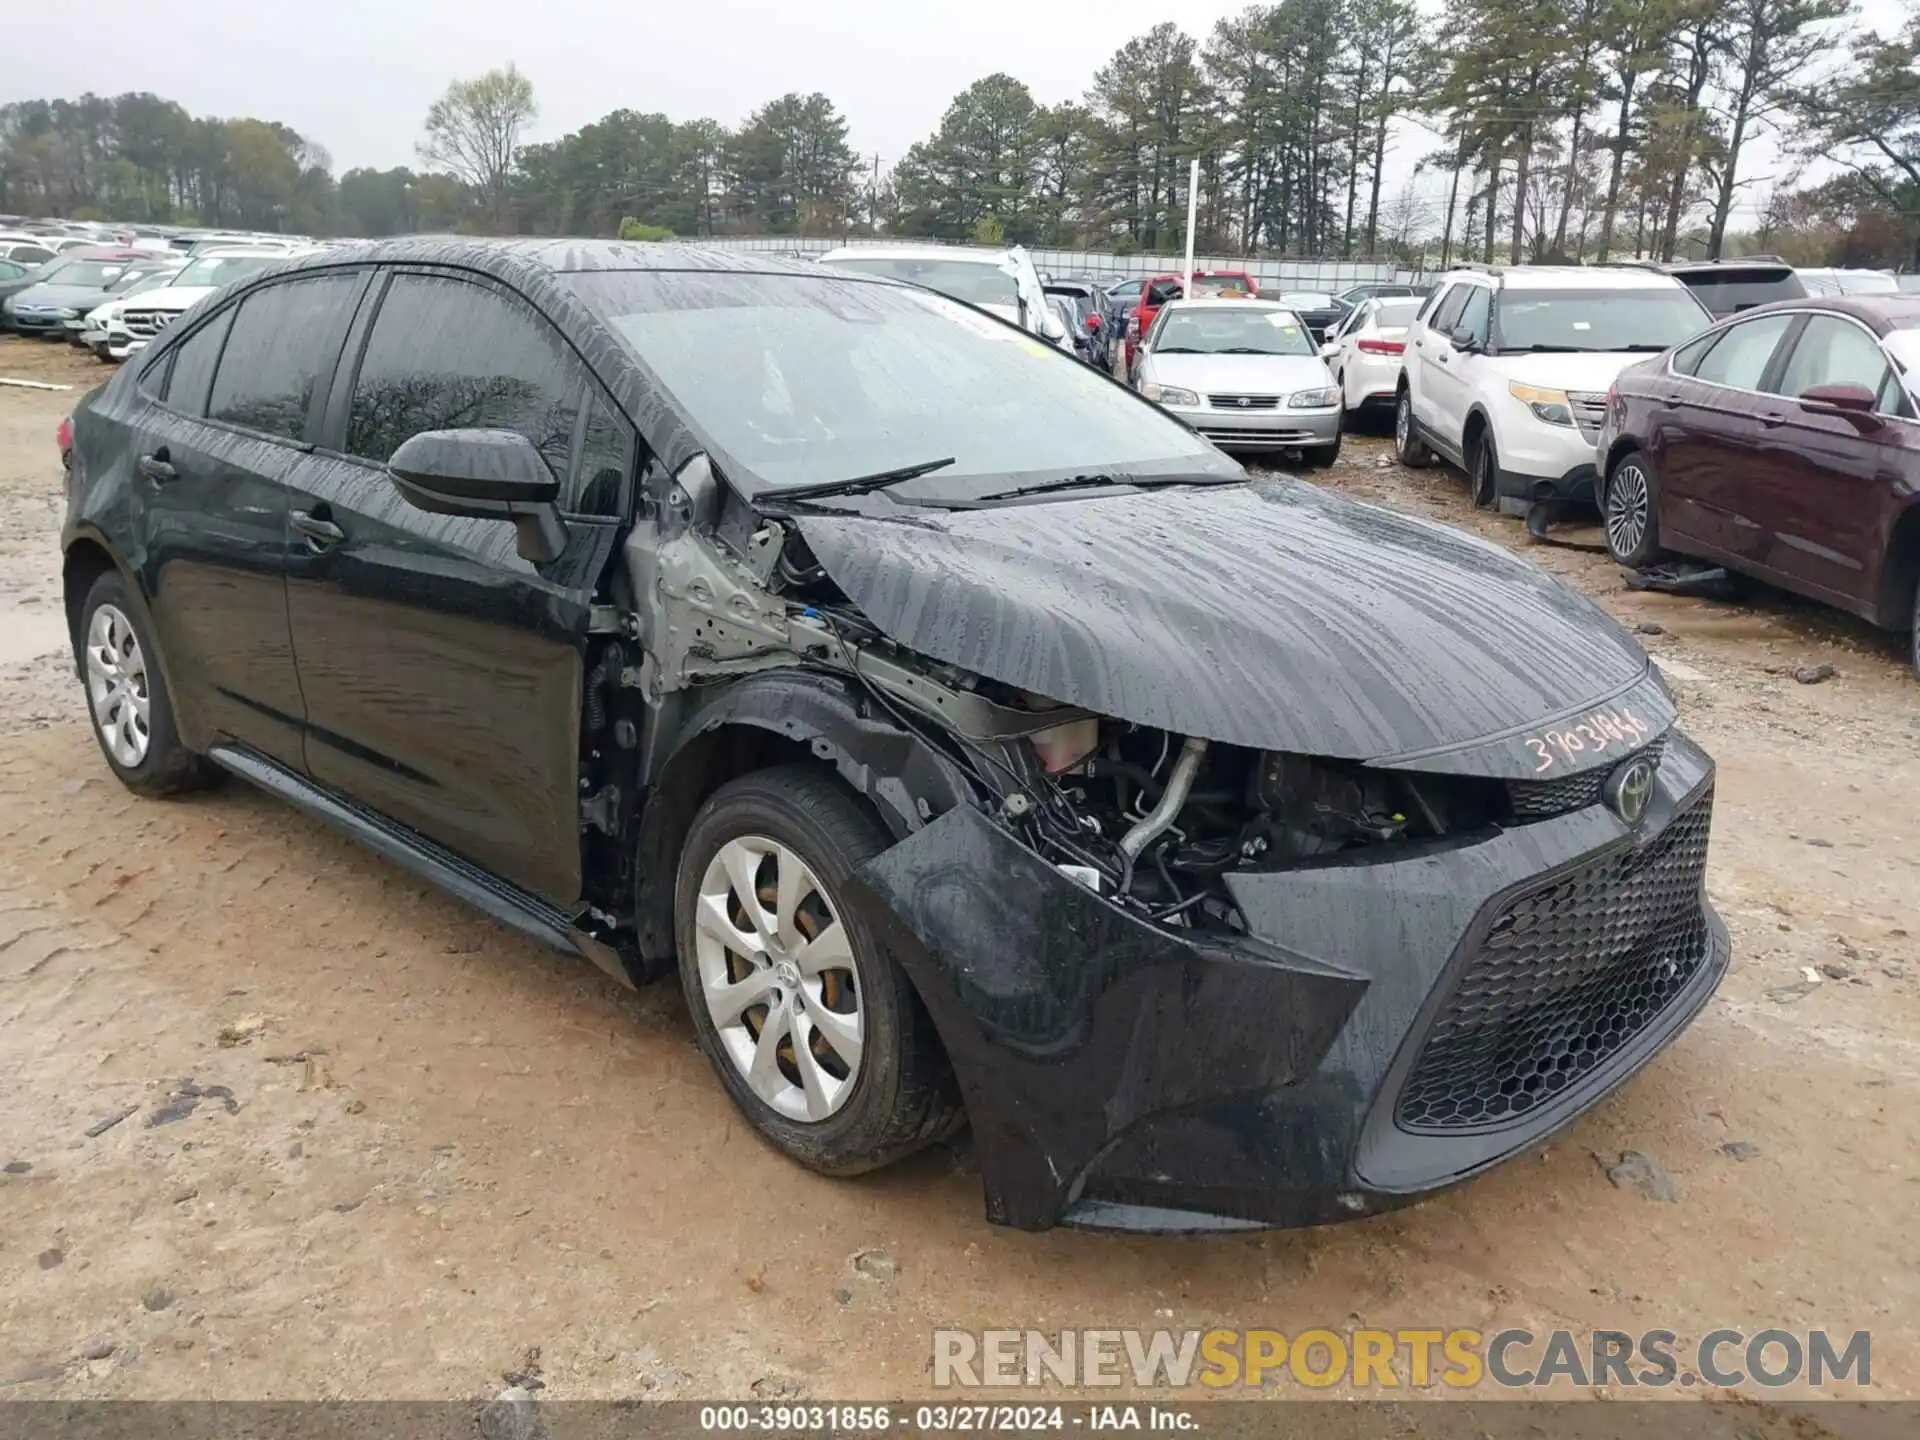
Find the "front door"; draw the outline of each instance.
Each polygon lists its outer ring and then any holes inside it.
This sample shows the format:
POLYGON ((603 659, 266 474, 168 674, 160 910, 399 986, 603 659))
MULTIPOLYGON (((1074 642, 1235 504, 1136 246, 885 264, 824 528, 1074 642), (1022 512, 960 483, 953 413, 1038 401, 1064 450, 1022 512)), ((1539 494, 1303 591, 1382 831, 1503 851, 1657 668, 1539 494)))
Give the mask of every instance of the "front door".
POLYGON ((579 753, 584 654, 594 593, 617 542, 633 447, 632 435, 560 334, 522 299, 486 282, 420 272, 398 272, 348 346, 362 358, 343 366, 328 410, 325 438, 295 487, 291 515, 298 545, 289 565, 288 608, 308 723, 305 763, 311 775, 558 906, 581 895, 579 753), (562 480, 570 541, 558 559, 537 567, 521 557, 510 522, 429 515, 404 502, 383 467, 400 442, 426 430, 469 427, 514 429, 530 438, 562 480))
POLYGON ((1778 408, 1778 400, 1761 389, 1773 370, 1776 351, 1799 317, 1785 313, 1759 317, 1728 326, 1700 359, 1691 378, 1675 383, 1671 412, 1664 425, 1660 475, 1665 501, 1663 508, 1676 537, 1690 537, 1730 557, 1755 558, 1761 535, 1753 510, 1757 474, 1769 461, 1765 412, 1778 408))
POLYGON ((1448 435, 1443 429, 1441 404, 1454 384, 1452 368, 1455 354, 1450 336, 1473 287, 1458 281, 1435 303, 1423 325, 1416 327, 1409 364, 1413 414, 1430 437, 1453 450, 1451 458, 1458 459, 1459 432, 1448 435))
POLYGON ((301 762, 303 710, 286 612, 288 481, 305 460, 307 426, 318 377, 329 376, 364 275, 346 272, 298 278, 254 290, 237 305, 218 312, 175 347, 141 421, 133 487, 144 551, 139 560, 185 741, 196 748, 237 741, 293 766, 301 762))
POLYGON ((1892 403, 1891 368, 1875 337, 1858 322, 1833 315, 1810 315, 1769 388, 1776 393, 1763 419, 1769 431, 1766 459, 1748 489, 1758 542, 1756 559, 1792 586, 1860 611, 1877 605, 1883 491, 1893 478, 1894 452, 1879 435, 1891 416, 1855 418, 1800 400, 1809 389, 1825 385, 1855 385, 1892 403))

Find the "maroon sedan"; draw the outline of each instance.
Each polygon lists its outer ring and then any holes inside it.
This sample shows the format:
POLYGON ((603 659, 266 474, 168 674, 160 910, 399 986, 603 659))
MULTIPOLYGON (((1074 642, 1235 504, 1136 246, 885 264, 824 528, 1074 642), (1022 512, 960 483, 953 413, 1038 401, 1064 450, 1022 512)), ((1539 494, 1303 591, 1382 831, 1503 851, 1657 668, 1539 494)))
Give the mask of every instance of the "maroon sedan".
POLYGON ((1920 296, 1813 297, 1747 310, 1667 353, 1624 370, 1611 391, 1599 442, 1602 477, 1599 499, 1610 553, 1622 564, 1639 569, 1671 553, 1702 558, 1860 615, 1881 627, 1913 631, 1914 663, 1920 664, 1920 296))

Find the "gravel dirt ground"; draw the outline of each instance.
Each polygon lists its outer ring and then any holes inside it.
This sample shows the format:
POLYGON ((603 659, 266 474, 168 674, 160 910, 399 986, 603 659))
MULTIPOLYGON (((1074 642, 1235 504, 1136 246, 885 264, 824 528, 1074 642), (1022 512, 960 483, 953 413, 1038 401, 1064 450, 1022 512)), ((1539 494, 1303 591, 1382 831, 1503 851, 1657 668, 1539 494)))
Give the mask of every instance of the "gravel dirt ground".
POLYGON ((1382 440, 1355 437, 1327 482, 1363 499, 1429 514, 1522 549, 1640 629, 1683 696, 1685 721, 1721 766, 1709 885, 1736 938, 1736 964, 1715 1001, 1669 1052, 1547 1148, 1417 1209, 1349 1226, 1199 1240, 1007 1233, 986 1226, 964 1144, 851 1183, 798 1172, 744 1129, 693 1043, 677 988, 627 994, 590 968, 508 933, 294 811, 237 785, 180 803, 140 802, 115 784, 86 727, 58 606, 56 422, 104 371, 64 347, 4 339, 0 374, 73 385, 71 392, 0 391, 0 1398, 476 1397, 532 1367, 552 1397, 892 1398, 926 1393, 933 1327, 1383 1326, 1672 1329, 1688 1341, 1715 1327, 1870 1330, 1876 1395, 1920 1397, 1920 691, 1894 640, 1819 608, 1766 592, 1733 604, 1629 593, 1603 556, 1531 545, 1519 523, 1470 512, 1458 474, 1399 469, 1382 440), (1603 1166, 1642 1151, 1675 1183, 1669 1200, 1611 1184, 1603 1166), (1792 670, 1825 663, 1833 678, 1801 685, 1792 670))

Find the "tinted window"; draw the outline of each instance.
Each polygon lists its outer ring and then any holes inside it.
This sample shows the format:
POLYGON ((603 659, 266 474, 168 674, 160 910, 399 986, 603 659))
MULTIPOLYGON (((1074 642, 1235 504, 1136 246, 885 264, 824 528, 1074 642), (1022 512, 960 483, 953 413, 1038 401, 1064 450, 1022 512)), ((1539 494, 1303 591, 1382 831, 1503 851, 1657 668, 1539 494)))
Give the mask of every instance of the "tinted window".
POLYGON ((1881 391, 1890 368, 1877 342, 1859 325, 1831 316, 1813 315, 1800 334, 1777 387, 1778 393, 1797 397, 1816 385, 1857 384, 1878 395, 1881 391))
POLYGON ((1457 282, 1446 291, 1429 317, 1428 324, 1430 328, 1445 335, 1454 327, 1468 297, 1468 291, 1476 287, 1457 282))
POLYGON ((1700 361, 1694 372, 1696 378, 1713 383, 1750 390, 1757 390, 1776 346, 1796 316, 1780 314, 1738 323, 1721 332, 1716 342, 1700 361))
POLYGON ((248 296, 238 309, 208 402, 207 417, 296 441, 304 439, 309 409, 317 386, 331 382, 352 299, 362 279, 358 274, 338 274, 294 280, 268 286, 248 296))
POLYGON ((524 303, 488 288, 459 280, 403 274, 395 276, 382 303, 355 381, 346 440, 348 452, 384 464, 403 441, 425 431, 456 428, 497 428, 518 431, 534 444, 556 476, 567 476, 573 434, 585 388, 585 370, 549 324, 524 303))
POLYGON ((174 347, 171 371, 164 393, 165 402, 169 407, 194 416, 204 416, 210 384, 234 313, 228 309, 203 326, 183 343, 174 347))
POLYGON ((623 481, 629 472, 635 432, 596 389, 590 389, 588 414, 579 464, 579 499, 562 507, 586 514, 613 516, 619 515, 623 481))
POLYGON ((1791 268, 1782 267, 1777 270, 1684 273, 1679 277, 1700 302, 1718 319, 1772 301, 1805 297, 1808 290, 1791 268))

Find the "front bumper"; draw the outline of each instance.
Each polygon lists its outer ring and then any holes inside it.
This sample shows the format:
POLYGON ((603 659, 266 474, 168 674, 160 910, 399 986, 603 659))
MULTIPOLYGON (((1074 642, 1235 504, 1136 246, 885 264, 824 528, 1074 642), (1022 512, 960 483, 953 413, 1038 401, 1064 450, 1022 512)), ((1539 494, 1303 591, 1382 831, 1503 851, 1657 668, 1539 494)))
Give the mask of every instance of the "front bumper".
POLYGON ((67 318, 49 313, 25 313, 15 312, 10 317, 12 327, 18 333, 43 336, 64 334, 67 318))
POLYGON ((1287 408, 1283 396, 1278 404, 1269 408, 1206 405, 1198 408, 1167 406, 1162 407, 1219 447, 1234 450, 1274 450, 1331 445, 1340 438, 1343 406, 1338 405, 1308 410, 1287 408))
POLYGON ((1677 730, 1669 732, 1649 812, 1631 828, 1598 803, 1458 846, 1229 878, 1249 934, 1185 933, 1135 919, 1061 874, 977 811, 956 808, 875 858, 855 874, 852 896, 907 970, 938 1028, 966 1098, 990 1221, 1033 1230, 1058 1224, 1159 1231, 1318 1224, 1392 1209, 1471 1177, 1554 1133, 1605 1096, 1667 1044, 1708 1000, 1729 962, 1727 932, 1705 899, 1703 879, 1713 764, 1677 730))

